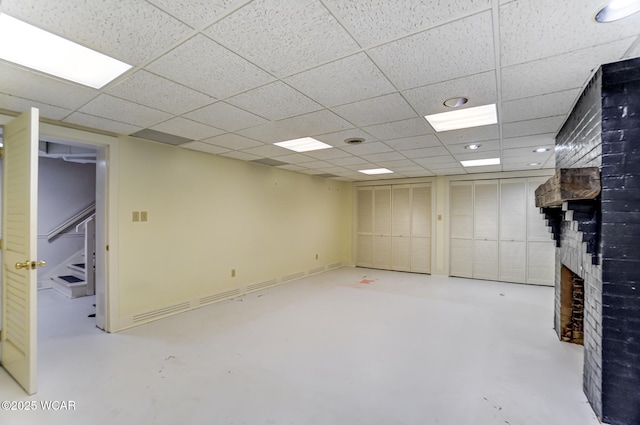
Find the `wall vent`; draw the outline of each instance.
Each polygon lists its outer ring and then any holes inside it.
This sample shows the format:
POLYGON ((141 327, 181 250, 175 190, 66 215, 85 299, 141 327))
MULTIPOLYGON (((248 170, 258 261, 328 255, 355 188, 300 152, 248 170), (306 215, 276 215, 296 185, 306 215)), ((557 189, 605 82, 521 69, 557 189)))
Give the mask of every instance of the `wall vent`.
POLYGON ((315 274, 320 273, 325 271, 325 267, 323 266, 321 267, 320 267, 309 270, 309 274, 315 274))
POLYGON ((337 262, 335 263, 329 264, 327 267, 327 269, 332 270, 330 269, 335 269, 341 267, 342 267, 343 263, 341 262, 337 262))
POLYGON ((190 303, 186 302, 184 303, 178 304, 155 310, 144 313, 138 314, 133 316, 133 323, 141 322, 156 318, 187 309, 190 307, 190 303))
POLYGON ((269 287, 277 284, 277 279, 273 279, 271 280, 259 283, 252 284, 247 286, 247 291, 253 291, 269 287))
POLYGON ((289 275, 282 277, 281 281, 284 282, 285 282, 300 278, 305 276, 305 272, 301 272, 297 273, 289 275))
POLYGON ((235 290, 231 290, 217 294, 209 296, 204 297, 199 300, 200 305, 202 305, 229 298, 236 296, 240 294, 240 290, 238 289, 233 289, 235 290))

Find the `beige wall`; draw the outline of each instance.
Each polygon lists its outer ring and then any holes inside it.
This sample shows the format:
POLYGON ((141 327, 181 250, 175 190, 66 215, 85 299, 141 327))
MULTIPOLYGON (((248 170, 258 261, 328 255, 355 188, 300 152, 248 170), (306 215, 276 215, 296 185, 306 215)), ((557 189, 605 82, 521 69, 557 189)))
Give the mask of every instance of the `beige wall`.
POLYGON ((351 265, 352 203, 351 184, 309 176, 288 171, 131 138, 123 137, 119 141, 118 234, 118 300, 120 317, 125 317, 214 294, 340 262, 351 265), (132 223, 132 211, 148 211, 148 223, 132 223), (231 278, 231 269, 236 269, 237 277, 231 278))

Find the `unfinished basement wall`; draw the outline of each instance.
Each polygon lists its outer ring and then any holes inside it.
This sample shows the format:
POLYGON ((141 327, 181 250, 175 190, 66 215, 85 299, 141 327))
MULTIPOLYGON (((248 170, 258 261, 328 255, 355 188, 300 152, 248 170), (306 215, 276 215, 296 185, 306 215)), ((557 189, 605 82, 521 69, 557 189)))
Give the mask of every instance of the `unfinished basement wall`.
POLYGON ((119 143, 119 286, 118 290, 119 310, 118 329, 228 297, 352 263, 351 233, 352 209, 351 184, 302 174, 267 166, 216 156, 124 136, 119 143), (132 221, 134 211, 147 211, 148 222, 132 221))

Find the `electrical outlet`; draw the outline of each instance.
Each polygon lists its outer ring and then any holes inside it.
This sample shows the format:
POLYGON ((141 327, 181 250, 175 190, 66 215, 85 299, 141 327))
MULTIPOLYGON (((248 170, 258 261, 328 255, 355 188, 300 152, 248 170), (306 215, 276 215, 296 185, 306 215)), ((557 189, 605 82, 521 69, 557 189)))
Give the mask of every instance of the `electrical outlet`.
POLYGON ((232 269, 231 272, 231 277, 236 277, 236 269, 232 269))
POLYGON ((137 211, 133 211, 132 214, 132 221, 135 222, 139 222, 140 220, 140 213, 137 211))
POLYGON ((147 211, 141 211, 140 214, 140 221, 143 222, 147 222, 148 216, 148 215, 147 211))

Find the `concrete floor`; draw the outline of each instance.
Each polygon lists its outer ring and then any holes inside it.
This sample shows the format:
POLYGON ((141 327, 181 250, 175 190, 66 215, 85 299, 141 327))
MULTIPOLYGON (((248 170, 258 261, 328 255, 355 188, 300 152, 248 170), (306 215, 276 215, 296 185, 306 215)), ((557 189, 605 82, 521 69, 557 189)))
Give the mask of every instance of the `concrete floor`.
POLYGON ((558 341, 553 330, 553 288, 354 268, 343 268, 168 318, 115 334, 101 333, 87 315, 93 312, 92 298, 68 300, 51 289, 39 292, 39 393, 29 398, 5 372, 0 370, 0 400, 75 401, 75 411, 0 411, 1 425, 56 424, 301 424, 390 425, 394 424, 495 425, 594 425, 599 423, 582 393, 582 347, 558 341))

